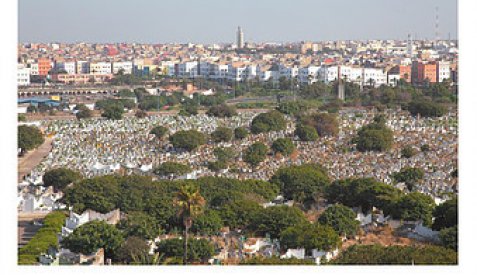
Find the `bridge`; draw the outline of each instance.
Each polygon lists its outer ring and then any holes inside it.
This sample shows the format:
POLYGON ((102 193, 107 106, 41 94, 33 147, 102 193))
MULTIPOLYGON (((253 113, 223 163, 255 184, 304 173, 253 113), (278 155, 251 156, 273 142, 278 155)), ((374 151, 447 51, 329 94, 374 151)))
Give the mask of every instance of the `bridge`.
POLYGON ((132 91, 137 88, 147 88, 144 86, 101 86, 85 87, 63 86, 57 87, 38 87, 18 88, 18 98, 27 97, 37 96, 70 95, 91 95, 100 94, 109 95, 107 94, 113 95, 117 94, 120 90, 127 89, 132 91))

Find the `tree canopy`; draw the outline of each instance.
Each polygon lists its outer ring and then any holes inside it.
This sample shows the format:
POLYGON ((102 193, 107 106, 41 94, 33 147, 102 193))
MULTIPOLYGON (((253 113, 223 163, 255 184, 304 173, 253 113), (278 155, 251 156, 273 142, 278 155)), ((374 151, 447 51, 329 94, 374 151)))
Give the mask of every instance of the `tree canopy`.
POLYGON ((68 184, 73 183, 81 179, 82 179, 82 175, 78 172, 70 169, 64 168, 57 168, 46 171, 43 177, 43 182, 44 186, 53 186, 55 190, 64 190, 68 184))
POLYGON ((237 115, 236 108, 233 106, 229 105, 222 103, 224 104, 215 105, 211 106, 207 112, 207 115, 211 116, 220 117, 231 117, 237 115))
POLYGON ((105 256, 111 258, 114 256, 114 252, 120 247, 124 240, 121 232, 113 225, 108 224, 103 221, 91 221, 77 228, 69 235, 62 240, 62 246, 76 253, 80 253, 88 255, 95 252, 100 248, 104 248, 105 256))
POLYGON ((301 141, 314 141, 319 138, 318 134, 315 128, 311 126, 305 125, 301 125, 301 124, 297 126, 295 131, 295 135, 298 136, 301 141))
POLYGON ((196 130, 185 130, 183 131, 179 131, 175 133, 169 137, 170 142, 172 143, 174 147, 184 149, 188 151, 191 151, 206 143, 206 135, 196 130))
POLYGON ((160 176, 169 176, 173 175, 177 176, 181 176, 185 174, 189 173, 193 170, 187 165, 175 162, 165 162, 160 165, 154 169, 154 173, 160 176))
POLYGON ((284 117, 280 112, 274 110, 269 112, 260 114, 255 117, 252 121, 251 125, 251 129, 252 133, 257 134, 266 132, 275 131, 285 130, 286 126, 286 121, 284 117))
POLYGON ((303 248, 309 253, 314 249, 321 251, 330 251, 338 248, 341 243, 339 235, 334 231, 332 227, 326 225, 305 223, 301 223, 289 227, 282 231, 280 235, 280 242, 283 247, 287 249, 292 248, 292 249, 303 248))
POLYGON ((404 167, 406 168, 402 168, 399 172, 396 172, 392 174, 392 178, 398 182, 403 182, 405 183, 408 190, 412 192, 414 188, 424 176, 424 172, 423 170, 419 168, 409 167, 404 167))
POLYGON ((36 148, 42 144, 43 144, 44 140, 43 134, 41 132, 38 128, 34 126, 33 126, 22 125, 18 126, 18 148, 20 148, 23 150, 31 150, 36 148))
POLYGON ((252 166, 256 166, 260 163, 266 159, 266 156, 268 152, 268 147, 264 144, 261 142, 256 142, 251 145, 246 149, 244 153, 243 160, 252 166))
POLYGON ((273 142, 271 147, 272 149, 275 153, 279 153, 285 156, 289 156, 295 149, 295 145, 293 143, 291 139, 287 138, 278 138, 273 142))
POLYGON ((437 246, 432 246, 428 245, 422 246, 401 246, 395 245, 391 246, 371 245, 353 245, 338 255, 338 257, 330 261, 329 264, 335 264, 372 265, 391 265, 393 264, 408 265, 414 264, 419 265, 457 265, 457 253, 452 250, 437 246))
POLYGON ((234 134, 232 129, 225 127, 217 127, 215 131, 211 133, 211 137, 214 142, 227 142, 231 140, 234 134))
POLYGON ((162 126, 158 125, 160 126, 155 126, 155 127, 151 129, 150 134, 152 134, 156 136, 156 138, 160 139, 164 137, 167 133, 169 128, 162 126))
POLYGON ((284 205, 282 206, 274 206, 268 207, 256 213, 252 218, 251 222, 246 230, 258 236, 264 237, 268 233, 271 238, 278 238, 283 230, 289 227, 307 222, 305 217, 302 211, 295 207, 291 207, 284 205))
POLYGON ((445 228, 452 227, 457 225, 458 215, 458 208, 457 197, 455 197, 435 207, 433 214, 435 218, 432 226, 433 230, 441 230, 445 228))
POLYGON ((154 217, 146 214, 142 212, 137 211, 128 213, 127 218, 120 221, 118 228, 122 230, 126 236, 130 237, 133 236, 141 238, 145 240, 149 240, 155 238, 162 233, 162 229, 160 228, 158 220, 154 217))
POLYGON ((393 218, 400 219, 407 221, 417 221, 422 220, 425 226, 432 226, 432 217, 433 211, 435 207, 435 203, 433 199, 429 196, 421 193, 415 192, 411 193, 407 194, 400 197, 393 208, 392 214, 393 218))
POLYGON ((112 105, 110 106, 106 106, 101 116, 112 120, 121 120, 123 116, 124 112, 124 108, 118 105, 112 105))
POLYGON ((336 136, 339 131, 338 119, 337 121, 336 115, 327 113, 316 113, 306 116, 305 116, 300 119, 300 124, 305 125, 315 128, 319 136, 336 136))
POLYGON ((247 137, 249 133, 247 129, 243 127, 238 127, 234 129, 234 135, 235 139, 243 139, 247 137))
POLYGON ((356 235, 359 229, 360 222, 356 220, 356 213, 350 208, 340 204, 336 204, 329 207, 320 215, 318 219, 318 223, 332 227, 335 231, 341 235, 346 236, 352 236, 356 235))
MULTIPOLYGON (((195 262, 205 262, 214 255, 214 247, 210 242, 205 239, 201 239, 189 238, 187 245, 188 250, 187 253, 187 257, 188 261, 195 262)), ((176 258, 178 259, 182 257, 184 253, 184 239, 174 238, 160 241, 157 245, 156 251, 168 258, 176 258)))
POLYGON ((382 152, 390 149, 393 143, 393 131, 385 125, 385 121, 382 116, 376 116, 373 122, 360 128, 357 133, 357 137, 353 138, 353 143, 356 143, 356 147, 360 152, 369 151, 377 151, 382 152))
POLYGON ((416 100, 411 102, 408 105, 408 109, 411 114, 415 116, 419 114, 420 116, 427 117, 439 117, 445 114, 445 109, 441 104, 430 101, 420 100, 416 100))
POLYGON ((316 198, 322 195, 325 190, 325 188, 330 182, 327 173, 324 168, 317 164, 306 164, 298 166, 295 165, 278 169, 272 177, 270 181, 280 186, 282 193, 286 199, 292 199, 297 202, 304 203, 314 202, 316 198))

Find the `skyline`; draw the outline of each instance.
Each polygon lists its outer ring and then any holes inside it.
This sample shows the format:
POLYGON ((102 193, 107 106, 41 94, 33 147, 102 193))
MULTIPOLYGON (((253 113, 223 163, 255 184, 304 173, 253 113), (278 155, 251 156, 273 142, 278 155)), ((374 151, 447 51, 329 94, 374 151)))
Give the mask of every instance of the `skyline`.
POLYGON ((45 0, 41 1, 19 0, 19 43, 37 42, 41 43, 50 42, 74 43, 78 42, 101 43, 199 43, 203 44, 235 42, 237 26, 242 26, 245 42, 283 42, 341 40, 406 39, 409 32, 415 39, 435 39, 435 7, 439 5, 439 31, 441 39, 447 39, 449 34, 452 40, 457 38, 457 1, 439 0, 420 0, 416 2, 409 0, 400 1, 399 5, 389 9, 389 4, 379 0, 359 1, 338 0, 328 4, 321 1, 299 0, 292 2, 279 2, 266 0, 256 4, 251 0, 245 0, 235 4, 231 12, 229 2, 214 0, 196 1, 184 0, 160 3, 146 0, 138 0, 133 4, 124 0, 104 0, 100 1, 86 0, 79 2, 71 0, 45 0), (278 17, 291 19, 275 21, 273 26, 269 23, 278 17), (333 12, 340 10, 339 15, 333 12))

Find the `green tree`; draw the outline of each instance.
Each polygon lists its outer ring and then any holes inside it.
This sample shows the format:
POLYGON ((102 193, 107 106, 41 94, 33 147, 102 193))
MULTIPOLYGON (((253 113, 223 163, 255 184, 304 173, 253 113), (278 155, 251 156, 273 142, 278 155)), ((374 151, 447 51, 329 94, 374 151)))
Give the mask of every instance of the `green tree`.
POLYGON ((208 236, 213 235, 217 235, 220 231, 223 226, 223 222, 218 211, 216 210, 206 210, 203 214, 198 216, 191 227, 191 231, 197 234, 208 236))
POLYGON ((407 221, 417 221, 422 220, 425 226, 432 226, 432 215, 435 205, 434 200, 429 196, 421 193, 413 192, 400 197, 398 201, 397 201, 392 213, 393 218, 401 219, 407 221))
POLYGON ((127 218, 120 221, 118 228, 122 230, 126 236, 130 237, 133 236, 141 238, 147 240, 155 238, 162 233, 162 231, 156 218, 143 212, 131 212, 127 214, 127 218))
POLYGON ((60 190, 62 191, 70 184, 82 179, 82 175, 78 172, 70 169, 64 168, 57 168, 49 170, 44 174, 43 178, 43 182, 44 186, 53 186, 56 191, 60 190))
POLYGON ((412 192, 415 186, 422 180, 424 176, 424 172, 423 170, 419 168, 410 167, 407 167, 403 168, 398 172, 392 174, 392 178, 398 182, 404 182, 406 185, 407 189, 411 192, 412 192))
POLYGON ((91 221, 77 228, 69 235, 62 240, 62 246, 76 253, 89 254, 96 252, 99 248, 104 248, 105 256, 109 258, 113 257, 115 251, 120 247, 124 240, 121 232, 113 225, 108 224, 103 221, 91 221))
POLYGON ((296 115, 305 112, 309 109, 309 106, 306 101, 289 101, 287 102, 283 102, 278 105, 277 110, 284 114, 291 115, 296 115))
POLYGON ((413 148, 411 148, 413 147, 408 145, 406 146, 402 149, 401 150, 401 156, 403 156, 405 158, 410 158, 417 154, 417 151, 413 148))
POLYGON ((295 145, 293 143, 291 139, 287 138, 277 138, 273 143, 271 147, 274 152, 276 153, 280 153, 285 156, 289 156, 295 149, 295 145))
POLYGON ((169 137, 170 142, 172 143, 174 147, 184 149, 188 151, 191 151, 206 143, 206 136, 202 133, 198 131, 194 130, 186 130, 184 131, 179 131, 175 133, 169 137))
POLYGON ((18 148, 20 148, 25 151, 34 149, 43 144, 44 140, 43 134, 42 133, 37 127, 33 126, 21 125, 22 126, 18 126, 18 148))
POLYGON ((280 112, 274 110, 269 112, 260 114, 255 117, 252 121, 251 125, 251 129, 252 133, 257 134, 266 132, 275 131, 285 130, 286 126, 286 121, 284 117, 280 112))
POLYGON ((442 245, 446 248, 452 249, 457 252, 458 250, 458 227, 456 226, 446 228, 442 229, 439 233, 439 238, 442 243, 442 245))
POLYGON ((90 118, 92 117, 92 111, 84 104, 77 104, 74 109, 78 111, 76 114, 76 117, 78 120, 90 118))
POLYGON ((164 162, 159 166, 154 169, 154 173, 160 176, 169 176, 173 175, 176 176, 180 176, 191 172, 193 170, 187 165, 175 162, 164 162))
POLYGON ((121 120, 123 116, 124 112, 124 110, 122 106, 118 105, 112 105, 104 108, 104 110, 102 114, 103 117, 113 120, 121 120))
POLYGON ((184 233, 184 240, 185 238, 184 246, 183 263, 187 265, 188 259, 188 246, 189 230, 195 218, 200 215, 203 211, 204 207, 206 203, 205 199, 200 195, 199 189, 195 186, 190 184, 182 185, 180 189, 177 193, 175 198, 174 203, 178 209, 177 215, 182 221, 185 228, 184 233))
POLYGON ((362 152, 369 151, 377 151, 382 152, 390 149, 393 143, 393 131, 385 125, 385 121, 382 116, 375 117, 374 122, 364 126, 359 129, 355 138, 351 141, 356 144, 357 149, 362 152))
POLYGON ((217 147, 219 148, 215 148, 213 152, 218 161, 221 162, 227 163, 234 159, 236 156, 236 154, 234 150, 230 148, 225 148, 217 147))
POLYGON ((243 229, 249 227, 254 220, 254 217, 263 209, 257 202, 250 200, 238 199, 223 205, 218 211, 220 216, 223 221, 225 226, 228 226, 232 229, 243 229))
POLYGON ((237 115, 236 108, 233 106, 225 104, 221 104, 217 105, 211 106, 207 112, 207 115, 211 116, 220 117, 230 117, 235 116, 237 115))
POLYGON ((443 116, 445 112, 445 108, 441 105, 437 103, 430 101, 420 100, 416 100, 411 102, 408 104, 408 109, 411 114, 415 116, 419 115, 425 117, 438 117, 443 116))
POLYGON ((233 130, 229 128, 225 127, 217 127, 215 131, 211 133, 211 137, 214 142, 227 142, 231 140, 233 136, 233 130))
POLYGON ((168 128, 163 126, 155 126, 155 127, 151 129, 150 134, 154 135, 157 137, 155 138, 161 139, 167 134, 168 130, 168 128))
POLYGON ((319 136, 336 136, 339 131, 339 126, 338 121, 335 115, 327 113, 317 113, 304 117, 299 120, 302 125, 306 125, 315 128, 319 136))
POLYGON ((430 151, 430 146, 427 144, 425 144, 420 147, 421 152, 425 152, 423 153, 430 151))
POLYGON ((134 236, 130 236, 126 240, 119 248, 115 253, 116 255, 115 257, 118 262, 129 264, 133 263, 135 258, 149 253, 149 246, 144 239, 134 236))
POLYGON ((332 227, 335 231, 341 235, 348 236, 352 236, 356 235, 359 229, 360 222, 356 220, 356 214, 351 208, 344 206, 340 204, 337 204, 327 208, 318 218, 318 223, 332 227))
POLYGON ((438 246, 432 246, 428 245, 422 246, 408 246, 394 245, 390 246, 374 245, 353 245, 338 255, 338 257, 330 261, 329 264, 344 265, 389 265, 393 264, 408 265, 416 264, 417 265, 457 265, 457 252, 438 246))
POLYGON ((392 186, 379 182, 372 178, 352 178, 350 179, 338 180, 326 187, 325 193, 325 197, 329 203, 340 203, 349 207, 361 207, 363 212, 365 213, 371 210, 373 206, 383 210, 386 215, 390 214, 390 211, 394 209, 395 204, 400 197, 402 192, 398 189, 392 186))
POLYGON ((330 181, 325 170, 319 164, 306 164, 298 166, 295 165, 278 169, 272 177, 270 181, 280 187, 282 193, 286 199, 293 199, 295 202, 308 204, 313 202, 324 193, 326 186, 330 184, 330 181))
POLYGON ((278 238, 281 232, 287 228, 291 226, 297 225, 302 223, 306 223, 306 219, 302 211, 296 207, 282 206, 272 206, 264 209, 256 213, 252 218, 251 222, 246 230, 260 236, 264 236, 268 233, 271 238, 278 238))
POLYGON ((248 135, 249 134, 247 129, 243 127, 238 127, 234 129, 234 135, 235 139, 241 139, 239 140, 246 138, 248 135))
POLYGON ((317 132, 315 128, 311 126, 305 125, 300 125, 302 124, 298 125, 295 131, 295 135, 298 136, 301 141, 315 141, 319 137, 317 132))
MULTIPOLYGON (((187 262, 194 261, 194 262, 199 261, 203 263, 213 256, 214 252, 214 247, 210 242, 205 239, 198 239, 191 238, 184 242, 184 240, 177 238, 160 241, 157 245, 158 246, 157 251, 161 254, 168 258, 179 258, 185 254, 184 259, 188 258, 187 262)), ((183 260, 183 264, 186 264, 185 260, 183 260)))
POLYGON ((266 156, 268 152, 268 149, 266 145, 261 142, 256 142, 251 145, 246 149, 244 153, 243 160, 252 166, 256 166, 260 163, 266 159, 266 156))
POLYGON ((312 250, 316 249, 319 251, 330 251, 339 247, 341 243, 339 235, 334 231, 332 227, 326 225, 305 223, 301 223, 289 227, 280 233, 280 244, 286 249, 304 248, 308 255, 310 255, 312 250))
POLYGON ((298 259, 294 258, 286 259, 280 259, 280 258, 276 256, 272 256, 271 258, 259 257, 246 258, 239 263, 239 265, 316 265, 316 264, 313 260, 307 259, 298 259))
POLYGON ((441 230, 445 228, 457 226, 458 216, 458 209, 457 196, 437 206, 434 210, 433 216, 435 217, 434 221, 432 226, 433 230, 441 230))

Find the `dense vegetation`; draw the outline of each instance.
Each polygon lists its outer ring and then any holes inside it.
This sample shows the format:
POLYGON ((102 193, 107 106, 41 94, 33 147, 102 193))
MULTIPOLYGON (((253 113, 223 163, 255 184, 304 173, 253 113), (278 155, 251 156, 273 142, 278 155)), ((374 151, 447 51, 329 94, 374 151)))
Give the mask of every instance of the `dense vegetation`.
POLYGON ((234 134, 233 130, 229 128, 225 127, 217 127, 215 131, 211 133, 211 137, 214 142, 227 142, 231 140, 234 134))
POLYGON ((20 148, 23 150, 31 150, 36 148, 42 144, 43 144, 44 140, 43 134, 41 132, 37 127, 33 126, 21 125, 22 126, 18 126, 18 148, 20 148))
POLYGON ((341 253, 337 258, 330 261, 331 264, 369 265, 409 265, 413 264, 420 265, 438 265, 449 264, 453 265, 457 264, 457 253, 452 250, 437 246, 422 246, 418 247, 408 246, 389 246, 385 247, 380 245, 354 245, 341 253))
POLYGON ((233 106, 224 104, 221 104, 217 105, 211 106, 207 112, 207 115, 211 116, 220 117, 231 117, 237 115, 236 108, 233 106))
POLYGON ((361 152, 368 151, 377 151, 382 152, 390 149, 393 143, 393 131, 385 125, 385 120, 383 116, 376 116, 373 122, 360 128, 357 133, 357 135, 352 142, 356 144, 356 148, 361 152))
POLYGON ((336 115, 327 113, 317 113, 300 118, 300 124, 305 125, 315 128, 319 136, 336 136, 339 131, 338 119, 337 121, 336 115))
POLYGON ((249 133, 247 129, 243 127, 238 127, 234 129, 234 135, 235 139, 239 139, 239 140, 243 139, 247 137, 249 133))
POLYGON ((64 190, 68 184, 73 183, 81 179, 82 175, 78 172, 70 169, 64 168, 55 168, 57 169, 53 169, 46 171, 43 177, 43 182, 44 186, 53 186, 55 190, 64 190))
POLYGON ((278 257, 274 256, 270 258, 259 257, 255 257, 249 258, 244 260, 239 263, 241 265, 316 265, 316 263, 312 260, 308 259, 304 260, 294 258, 286 259, 281 259, 278 257))
POLYGON ((319 217, 317 222, 323 225, 327 225, 331 227, 338 233, 343 236, 355 236, 358 232, 360 223, 356 219, 356 215, 354 211, 350 208, 340 204, 335 204, 335 205, 328 207, 319 217))
POLYGON ((298 136, 301 141, 314 141, 319 138, 318 134, 315 128, 311 126, 305 125, 300 125, 302 124, 296 126, 295 135, 298 136))
POLYGON ((155 135, 156 138, 161 139, 167 134, 169 128, 162 126, 158 125, 160 126, 155 126, 155 127, 151 129, 150 134, 155 135))
POLYGON ((268 152, 268 148, 266 145, 261 142, 256 142, 251 145, 246 149, 244 153, 243 160, 252 166, 256 166, 263 161, 264 161, 268 152))
POLYGON ((286 121, 283 115, 279 112, 274 110, 269 112, 260 114, 255 117, 252 121, 251 125, 251 129, 252 133, 257 134, 266 132, 275 131, 285 130, 286 126, 286 121))
POLYGON ((445 114, 445 108, 440 104, 432 102, 421 100, 418 101, 413 101, 409 103, 408 108, 409 112, 413 115, 418 115, 425 117, 439 117, 445 114))
MULTIPOLYGON (((189 238, 187 245, 188 250, 187 253, 187 257, 188 261, 193 262, 199 262, 203 263, 207 261, 214 253, 214 247, 210 242, 205 239, 201 239, 189 238)), ((168 239, 160 241, 157 245, 158 246, 156 251, 163 255, 167 258, 176 258, 179 264, 184 253, 184 240, 177 238, 172 239, 168 239)))
POLYGON ((340 237, 330 226, 318 224, 300 223, 289 227, 280 233, 280 242, 283 247, 287 249, 290 248, 304 248, 307 254, 311 255, 311 250, 316 249, 319 251, 330 251, 339 247, 341 243, 340 237))
POLYGON ((284 156, 288 156, 295 150, 295 146, 290 138, 277 138, 272 144, 271 148, 275 153, 279 153, 284 156))
POLYGON ((317 201, 323 194, 330 181, 325 170, 320 166, 316 164, 306 164, 298 166, 283 167, 277 170, 270 181, 279 186, 283 196, 287 199, 291 199, 298 203, 303 203, 308 204, 317 201))
POLYGON ((173 176, 171 175, 177 176, 181 176, 185 174, 190 173, 192 170, 189 166, 184 164, 173 162, 165 162, 160 165, 154 169, 154 173, 157 175, 162 176, 173 176))
POLYGON ((76 253, 80 253, 88 255, 95 252, 100 248, 104 248, 105 257, 113 258, 114 254, 124 241, 121 231, 114 226, 102 221, 91 221, 77 228, 69 235, 62 240, 62 247, 66 248, 76 253))
POLYGON ((26 245, 19 249, 18 264, 23 265, 30 265, 37 264, 39 260, 40 255, 47 252, 50 247, 58 248, 58 239, 57 235, 61 232, 61 229, 65 221, 66 215, 61 212, 54 211, 45 216, 43 221, 43 225, 30 241, 26 245))
POLYGON ((188 151, 191 151, 206 143, 206 135, 198 131, 194 130, 186 130, 184 131, 179 131, 170 136, 169 139, 173 146, 180 149, 184 149, 188 151))

